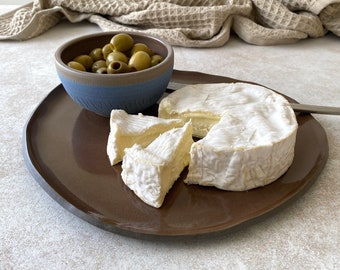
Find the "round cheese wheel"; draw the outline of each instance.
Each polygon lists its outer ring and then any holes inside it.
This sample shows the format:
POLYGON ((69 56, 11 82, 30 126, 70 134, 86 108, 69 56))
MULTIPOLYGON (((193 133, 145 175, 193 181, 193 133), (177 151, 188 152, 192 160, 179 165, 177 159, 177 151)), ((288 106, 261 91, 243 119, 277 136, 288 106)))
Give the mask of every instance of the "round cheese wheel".
POLYGON ((296 136, 298 126, 294 112, 286 99, 281 95, 271 90, 261 86, 243 83, 200 84, 187 86, 172 93, 162 100, 159 107, 159 117, 168 118, 178 118, 186 121, 191 120, 193 125, 193 135, 201 139, 193 144, 190 151, 190 160, 187 178, 184 180, 188 184, 197 184, 207 186, 214 186, 222 190, 242 191, 251 189, 269 184, 285 173, 293 161, 296 136))

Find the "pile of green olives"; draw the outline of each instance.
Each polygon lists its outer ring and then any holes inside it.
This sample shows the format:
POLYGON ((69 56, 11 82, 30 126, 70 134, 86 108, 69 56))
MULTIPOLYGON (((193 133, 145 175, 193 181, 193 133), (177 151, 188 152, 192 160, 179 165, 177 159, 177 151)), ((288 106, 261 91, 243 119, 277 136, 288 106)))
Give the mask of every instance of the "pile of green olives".
POLYGON ((161 55, 154 53, 145 43, 135 43, 133 39, 129 34, 124 33, 120 33, 113 36, 108 44, 105 45, 101 48, 95 48, 87 54, 80 55, 74 58, 72 61, 68 62, 68 66, 77 70, 103 74, 114 74, 138 71, 143 70, 156 65, 163 61, 163 57, 161 55))

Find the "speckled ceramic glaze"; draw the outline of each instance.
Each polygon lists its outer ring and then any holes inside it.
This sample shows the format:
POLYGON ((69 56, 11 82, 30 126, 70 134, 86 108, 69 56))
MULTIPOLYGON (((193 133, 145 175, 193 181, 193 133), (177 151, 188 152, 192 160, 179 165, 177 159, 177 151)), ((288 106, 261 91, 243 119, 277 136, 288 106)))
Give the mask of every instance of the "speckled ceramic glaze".
POLYGON ((122 32, 102 32, 76 38, 67 42, 58 48, 55 54, 55 62, 58 75, 66 91, 74 101, 84 108, 88 110, 104 116, 109 116, 112 109, 123 109, 129 113, 138 113, 153 105, 163 94, 173 72, 174 58, 173 48, 165 42, 157 38, 141 33, 129 33, 133 38, 135 43, 139 42, 147 44, 154 52, 163 56, 164 60, 159 64, 153 67, 140 71, 128 73, 116 74, 100 74, 78 71, 67 66, 67 63, 77 56, 83 54, 88 54, 94 48, 102 47, 109 42, 113 35, 122 32))

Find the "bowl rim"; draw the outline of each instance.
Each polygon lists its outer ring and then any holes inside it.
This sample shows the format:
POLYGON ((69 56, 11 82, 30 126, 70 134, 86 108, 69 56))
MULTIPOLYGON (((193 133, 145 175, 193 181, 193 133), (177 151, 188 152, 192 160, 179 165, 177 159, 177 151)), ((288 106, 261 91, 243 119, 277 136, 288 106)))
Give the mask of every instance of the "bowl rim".
POLYGON ((103 32, 88 34, 76 37, 65 42, 56 49, 55 56, 55 61, 57 72, 64 77, 74 80, 80 80, 87 84, 97 84, 96 81, 100 79, 100 84, 105 85, 121 85, 123 81, 127 78, 131 79, 131 82, 136 81, 151 79, 160 74, 167 72, 169 68, 173 68, 174 62, 174 52, 172 46, 162 38, 142 32, 136 31, 105 31, 103 32), (129 34, 133 37, 135 36, 148 38, 159 43, 166 48, 167 54, 163 61, 157 65, 143 70, 128 73, 112 74, 100 74, 89 72, 80 71, 69 67, 62 59, 61 56, 65 49, 74 44, 87 39, 102 36, 112 36, 121 33, 125 33, 129 34))

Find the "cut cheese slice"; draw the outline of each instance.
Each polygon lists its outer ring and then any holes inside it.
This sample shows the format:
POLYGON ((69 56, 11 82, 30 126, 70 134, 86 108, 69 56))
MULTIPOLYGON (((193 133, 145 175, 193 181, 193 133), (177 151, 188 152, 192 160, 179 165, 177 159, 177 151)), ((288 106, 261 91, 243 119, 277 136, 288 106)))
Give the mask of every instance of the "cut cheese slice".
POLYGON ((182 128, 175 128, 162 134, 145 148, 136 144, 131 147, 126 149, 122 164, 122 171, 121 175, 124 182, 139 198, 149 205, 158 208, 161 206, 167 193, 178 178, 183 169, 188 165, 190 157, 189 151, 193 142, 192 135, 192 127, 191 122, 187 122, 182 128))
POLYGON ((158 116, 162 118, 171 119, 180 119, 187 121, 191 119, 193 126, 193 135, 199 138, 203 138, 214 125, 218 123, 223 113, 231 108, 238 107, 242 110, 242 106, 257 103, 266 103, 282 105, 288 103, 286 99, 280 95, 264 87, 257 85, 245 83, 221 83, 217 84, 198 84, 186 86, 170 94, 160 101, 158 116))
POLYGON ((153 116, 147 116, 142 114, 134 115, 127 114, 124 110, 112 110, 110 117, 110 132, 107 145, 107 152, 111 165, 119 163, 123 157, 125 148, 130 147, 134 144, 138 144, 145 147, 162 133, 176 127, 182 127, 185 123, 179 119, 163 119, 153 116))

